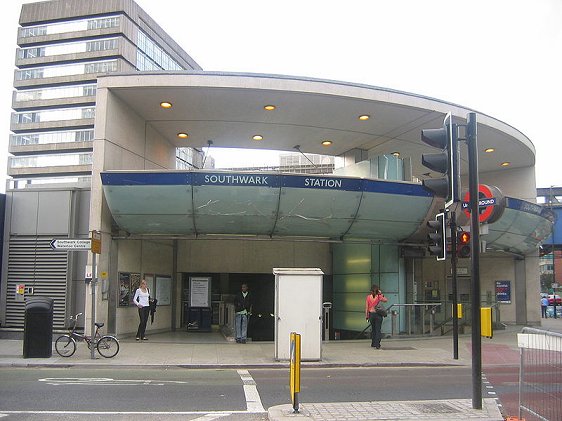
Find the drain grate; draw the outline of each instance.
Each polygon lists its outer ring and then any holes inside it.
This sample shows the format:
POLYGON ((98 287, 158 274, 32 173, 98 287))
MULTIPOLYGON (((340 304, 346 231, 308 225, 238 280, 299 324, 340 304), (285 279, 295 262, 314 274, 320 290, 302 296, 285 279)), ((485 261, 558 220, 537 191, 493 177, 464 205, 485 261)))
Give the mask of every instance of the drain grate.
POLYGON ((412 403, 411 406, 415 408, 422 413, 441 413, 445 414, 450 413, 459 413, 459 410, 445 403, 412 403))

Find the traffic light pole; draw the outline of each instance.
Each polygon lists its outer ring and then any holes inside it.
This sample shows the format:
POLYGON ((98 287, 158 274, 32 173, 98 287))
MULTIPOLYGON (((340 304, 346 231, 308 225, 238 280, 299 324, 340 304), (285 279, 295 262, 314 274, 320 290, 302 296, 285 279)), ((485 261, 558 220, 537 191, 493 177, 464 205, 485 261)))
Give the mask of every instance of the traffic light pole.
POLYGON ((471 242, 472 256, 471 263, 472 285, 471 291, 472 313, 472 380, 473 392, 472 405, 473 409, 482 409, 482 369, 481 346, 480 285, 480 271, 479 267, 480 247, 480 243, 479 236, 480 232, 479 211, 479 192, 478 187, 479 183, 478 162, 477 135, 477 126, 476 113, 467 113, 467 121, 466 134, 468 150, 469 178, 469 188, 471 220, 471 242))
POLYGON ((453 358, 458 360, 458 311, 457 288, 457 236, 456 215, 454 211, 450 211, 451 248, 451 260, 452 282, 452 302, 453 310, 452 308, 453 326, 453 358))

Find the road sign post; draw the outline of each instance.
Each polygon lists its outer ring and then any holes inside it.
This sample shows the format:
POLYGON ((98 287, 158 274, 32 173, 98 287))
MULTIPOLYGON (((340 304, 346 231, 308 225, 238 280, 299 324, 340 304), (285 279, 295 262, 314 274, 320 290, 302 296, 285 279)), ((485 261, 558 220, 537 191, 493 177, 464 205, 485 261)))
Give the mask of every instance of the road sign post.
POLYGON ((93 230, 91 232, 91 241, 92 263, 91 299, 92 300, 91 307, 91 329, 92 345, 90 350, 91 354, 91 359, 95 359, 95 350, 94 344, 95 338, 94 336, 95 332, 96 310, 96 295, 97 273, 97 268, 96 264, 97 258, 97 254, 101 254, 101 232, 93 230))
POLYGON ((91 317, 90 334, 92 338, 92 345, 90 348, 90 355, 91 359, 95 359, 95 347, 94 341, 96 313, 96 294, 97 272, 96 262, 97 260, 97 254, 101 254, 101 232, 93 230, 90 234, 90 238, 86 239, 78 238, 72 238, 52 239, 49 246, 54 250, 79 251, 92 251, 92 278, 90 283, 91 285, 91 317))

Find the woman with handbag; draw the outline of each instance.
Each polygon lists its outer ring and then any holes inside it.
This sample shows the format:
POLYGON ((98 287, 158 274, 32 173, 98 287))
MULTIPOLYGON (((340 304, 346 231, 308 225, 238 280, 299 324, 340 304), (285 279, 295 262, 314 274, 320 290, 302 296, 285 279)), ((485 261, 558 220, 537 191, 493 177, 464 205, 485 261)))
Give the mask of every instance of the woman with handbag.
POLYGON ((366 306, 365 310, 366 314, 366 319, 371 323, 371 335, 372 339, 371 346, 379 350, 381 346, 381 339, 382 335, 381 331, 383 318, 386 314, 386 310, 379 308, 377 311, 377 306, 380 307, 380 303, 389 301, 387 299, 382 293, 378 285, 373 284, 370 293, 366 298, 366 306))
POLYGON ((146 282, 143 278, 139 287, 135 292, 134 296, 133 301, 137 306, 140 320, 136 336, 136 341, 143 340, 148 340, 145 335, 146 327, 150 310, 150 294, 146 282))

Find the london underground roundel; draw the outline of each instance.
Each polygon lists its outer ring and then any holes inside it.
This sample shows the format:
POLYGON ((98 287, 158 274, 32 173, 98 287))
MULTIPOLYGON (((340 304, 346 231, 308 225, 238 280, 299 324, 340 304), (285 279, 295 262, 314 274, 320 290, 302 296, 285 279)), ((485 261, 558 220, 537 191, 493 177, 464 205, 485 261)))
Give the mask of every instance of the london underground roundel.
MULTIPOLYGON (((497 187, 480 184, 478 189, 479 199, 479 222, 484 223, 482 222, 492 223, 498 220, 501 216, 505 208, 505 200, 502 193, 497 187)), ((465 214, 470 219, 470 195, 467 191, 463 199, 462 207, 465 214)))

